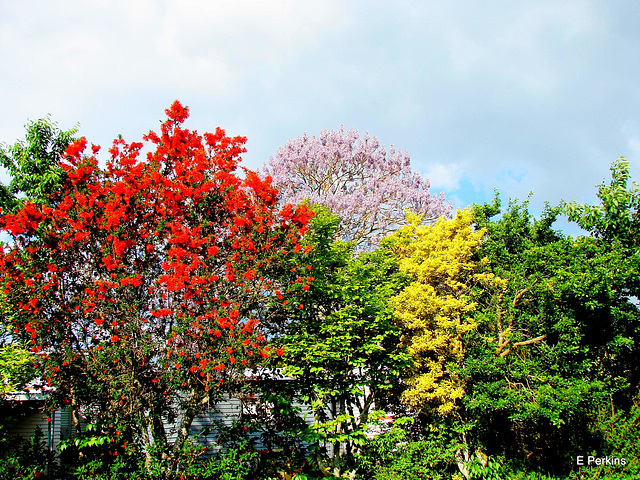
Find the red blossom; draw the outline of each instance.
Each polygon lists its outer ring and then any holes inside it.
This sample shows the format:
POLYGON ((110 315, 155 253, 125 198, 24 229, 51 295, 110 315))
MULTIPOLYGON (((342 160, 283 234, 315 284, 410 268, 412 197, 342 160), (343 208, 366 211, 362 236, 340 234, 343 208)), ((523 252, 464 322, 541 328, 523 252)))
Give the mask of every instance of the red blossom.
POLYGON ((242 179, 236 172, 247 138, 227 136, 223 129, 201 136, 180 125, 188 116, 188 109, 174 101, 159 132, 151 132, 143 138, 152 147, 147 155, 140 155, 144 144, 115 139, 105 165, 97 160, 98 145, 86 153, 87 141, 83 138, 69 145, 60 164, 67 177, 49 206, 26 201, 14 211, 0 213, 0 227, 15 239, 0 252, 0 289, 9 308, 16 313, 14 336, 30 343, 31 351, 48 353, 37 368, 42 372, 61 371, 50 382, 65 392, 79 365, 86 370, 86 392, 128 393, 112 407, 119 412, 144 412, 140 405, 155 405, 158 391, 170 402, 194 388, 198 395, 212 387, 230 384, 219 381, 226 364, 254 365, 260 360, 254 352, 267 355, 258 320, 245 312, 259 311, 268 296, 275 296, 286 305, 282 292, 290 293, 292 281, 304 268, 273 269, 274 263, 284 260, 296 249, 313 213, 308 208, 289 205, 278 213, 278 194, 269 181, 246 169, 242 179), (143 387, 134 394, 132 384, 143 387))
POLYGON ((76 161, 80 159, 80 154, 84 151, 87 145, 87 141, 84 136, 69 145, 65 151, 65 155, 76 161))

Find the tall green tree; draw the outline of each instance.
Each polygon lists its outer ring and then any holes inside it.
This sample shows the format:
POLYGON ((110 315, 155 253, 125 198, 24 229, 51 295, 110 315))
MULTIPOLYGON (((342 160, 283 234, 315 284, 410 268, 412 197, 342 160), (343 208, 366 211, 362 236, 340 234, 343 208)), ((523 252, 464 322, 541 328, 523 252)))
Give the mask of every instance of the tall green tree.
POLYGON ((589 426, 599 408, 626 408, 637 389, 639 377, 636 362, 640 337, 639 310, 627 299, 628 286, 638 275, 637 265, 620 243, 613 245, 597 237, 570 238, 552 228, 560 209, 547 208, 538 221, 528 212, 527 203, 511 202, 503 212, 498 197, 492 204, 474 207, 475 227, 485 229, 486 236, 477 256, 489 258, 491 271, 504 282, 498 288, 477 290, 476 294, 478 330, 466 338, 467 357, 462 375, 469 379, 470 386, 464 399, 466 415, 475 423, 475 440, 492 453, 505 455, 559 472, 567 467, 567 456, 599 445, 589 426))
POLYGON ((622 250, 629 259, 631 267, 627 271, 625 281, 617 286, 620 294, 635 298, 636 303, 640 294, 640 277, 637 273, 640 269, 640 185, 631 179, 630 163, 623 157, 619 157, 610 167, 612 177, 608 185, 604 183, 598 185, 597 197, 601 200, 599 205, 580 204, 576 202, 564 202, 561 206, 562 212, 566 214, 570 220, 589 232, 591 236, 600 239, 611 249, 617 251, 622 250))
POLYGON ((308 276, 299 279, 297 301, 284 306, 283 314, 288 319, 284 335, 277 341, 284 352, 279 362, 284 374, 293 379, 285 383, 311 408, 308 414, 310 425, 302 435, 317 447, 315 453, 318 466, 325 475, 355 474, 354 456, 366 439, 368 429, 375 424, 379 410, 384 410, 403 370, 410 360, 405 350, 399 346, 399 329, 388 300, 403 286, 404 279, 391 252, 383 248, 354 256, 354 243, 331 241, 340 219, 322 207, 317 207, 306 242, 311 251, 305 260, 311 267, 308 276))
MULTIPOLYGON (((0 143, 0 165, 6 169, 10 177, 8 185, 0 184, 0 210, 4 213, 18 210, 26 200, 38 203, 52 203, 51 195, 58 191, 66 175, 60 164, 66 148, 74 141, 77 127, 62 132, 48 116, 42 119, 27 122, 25 139, 10 146, 0 143)), ((13 390, 20 389, 23 383, 33 378, 33 356, 20 344, 20 340, 8 330, 0 337, 0 376, 2 380, 0 387, 5 393, 13 390)))

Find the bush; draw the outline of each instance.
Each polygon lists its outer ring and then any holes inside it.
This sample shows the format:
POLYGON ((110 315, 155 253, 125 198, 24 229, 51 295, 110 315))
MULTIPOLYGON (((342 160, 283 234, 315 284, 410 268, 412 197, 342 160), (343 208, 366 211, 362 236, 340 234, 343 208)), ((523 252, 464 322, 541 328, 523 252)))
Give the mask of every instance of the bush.
POLYGON ((189 478, 201 480, 241 480, 249 478, 254 471, 258 455, 250 441, 245 440, 237 444, 229 447, 221 451, 208 460, 190 465, 184 472, 184 478, 189 478))
POLYGON ((381 480, 402 480, 417 479, 448 480, 458 472, 454 462, 456 446, 450 437, 442 430, 435 431, 425 437, 418 439, 411 439, 408 432, 396 424, 392 429, 373 438, 363 447, 362 452, 358 460, 359 470, 359 478, 381 480))
POLYGON ((80 480, 138 480, 148 477, 144 464, 144 454, 132 444, 123 440, 114 443, 107 431, 97 424, 88 423, 85 427, 83 432, 74 435, 70 438, 59 442, 58 447, 64 464, 66 464, 69 475, 80 480))
POLYGON ((638 433, 640 429, 640 396, 637 396, 628 412, 623 411, 615 412, 606 412, 601 409, 598 413, 592 429, 602 438, 602 445, 599 451, 585 452, 585 455, 592 455, 596 457, 612 457, 626 460, 626 465, 606 465, 583 467, 571 476, 571 480, 581 480, 589 478, 599 478, 611 480, 624 480, 640 478, 640 437, 638 433))
POLYGON ((43 440, 43 433, 41 429, 36 427, 32 436, 28 439, 6 434, 7 424, 2 424, 0 427, 0 478, 13 479, 33 479, 46 478, 45 472, 47 468, 48 456, 47 448, 43 440))

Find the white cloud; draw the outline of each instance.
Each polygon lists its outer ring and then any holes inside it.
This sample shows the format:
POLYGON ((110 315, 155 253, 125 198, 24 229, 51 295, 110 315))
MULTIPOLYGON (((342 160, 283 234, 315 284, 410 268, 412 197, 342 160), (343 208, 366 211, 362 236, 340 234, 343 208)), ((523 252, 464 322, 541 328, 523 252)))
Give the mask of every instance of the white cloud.
POLYGON ((614 8, 603 2, 586 1, 486 2, 363 2, 236 1, 98 0, 92 2, 31 0, 27 2, 0 2, 0 142, 23 137, 23 123, 48 113, 65 130, 80 120, 82 134, 105 149, 118 132, 131 141, 157 125, 163 111, 176 97, 192 108, 189 126, 205 132, 221 124, 229 133, 249 136, 247 160, 256 168, 290 137, 344 124, 376 135, 385 146, 394 143, 411 153, 415 169, 427 174, 434 190, 454 193, 469 203, 499 187, 504 194, 523 198, 532 189, 537 199, 580 199, 608 174, 608 164, 620 154, 629 154, 633 166, 640 153, 638 69, 632 53, 640 49, 640 37, 632 26, 640 11, 633 2, 620 2, 614 8))
POLYGON ((129 0, 114 2, 35 1, 9 3, 0 7, 0 52, 1 64, 0 90, 13 93, 0 97, 2 111, 15 112, 16 118, 0 120, 0 134, 5 134, 4 121, 24 123, 24 118, 51 112, 64 121, 66 116, 77 119, 78 113, 113 96, 148 96, 160 92, 171 92, 169 97, 204 95, 211 99, 225 99, 241 90, 261 75, 260 70, 275 69, 314 41, 319 32, 340 24, 340 8, 333 3, 304 4, 290 0, 279 2, 253 1, 210 1, 154 2, 146 0, 129 0))
POLYGON ((439 24, 430 24, 433 36, 444 43, 448 56, 448 65, 454 82, 472 82, 484 77, 492 78, 498 89, 507 85, 531 94, 541 95, 549 92, 560 83, 562 66, 561 53, 570 48, 571 43, 593 33, 597 24, 595 12, 588 2, 548 2, 487 5, 482 21, 478 21, 477 10, 470 7, 470 13, 463 13, 454 7, 438 9, 439 24))
POLYGON ((435 191, 443 190, 447 191, 456 190, 460 187, 460 182, 462 178, 464 170, 462 164, 434 164, 427 167, 425 175, 430 181, 431 189, 435 191))

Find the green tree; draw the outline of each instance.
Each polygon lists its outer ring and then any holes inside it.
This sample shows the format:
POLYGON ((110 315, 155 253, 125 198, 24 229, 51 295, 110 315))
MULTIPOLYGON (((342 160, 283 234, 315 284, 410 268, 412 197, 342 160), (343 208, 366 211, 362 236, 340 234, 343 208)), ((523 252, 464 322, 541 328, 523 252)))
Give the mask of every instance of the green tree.
POLYGON ((306 440, 317 446, 315 454, 318 466, 324 475, 340 476, 355 471, 355 455, 366 440, 369 426, 376 423, 377 417, 386 406, 390 395, 409 359, 405 351, 398 347, 400 331, 395 321, 389 299, 401 288, 404 280, 390 251, 381 249, 354 256, 354 244, 331 240, 339 221, 338 217, 318 206, 306 241, 311 250, 307 259, 311 268, 308 277, 298 279, 298 300, 283 307, 283 314, 288 319, 285 332, 277 341, 284 353, 279 362, 284 374, 293 379, 285 384, 297 394, 300 401, 310 405, 311 424, 303 434, 306 440))
MULTIPOLYGON (((59 164, 67 147, 74 141, 77 127, 62 132, 48 117, 41 119, 27 123, 25 139, 10 146, 0 143, 0 165, 7 169, 11 179, 8 185, 0 185, 0 210, 4 213, 18 210, 26 200, 38 203, 51 203, 51 194, 58 192, 66 176, 65 172, 59 164)), ((33 374, 32 357, 28 350, 20 346, 19 341, 8 330, 3 336, 0 351, 0 379, 4 382, 0 386, 0 393, 6 393, 20 387, 20 383, 30 379, 33 374)))
POLYGON ((33 376, 33 372, 34 356, 28 351, 13 343, 0 345, 0 398, 13 391, 19 390, 24 382, 30 380, 33 376))
POLYGON ((52 199, 51 194, 59 193, 61 185, 66 177, 66 173, 60 165, 66 149, 75 139, 77 127, 62 132, 48 117, 27 123, 25 140, 17 142, 12 146, 0 145, 0 165, 7 169, 11 179, 8 185, 0 185, 0 206, 3 212, 12 211, 18 208, 27 200, 37 203, 50 203, 52 199))
POLYGON ((604 182, 598 186, 598 197, 601 201, 600 205, 593 206, 571 202, 563 202, 562 207, 570 220, 577 223, 594 236, 610 243, 615 240, 621 242, 625 247, 637 250, 640 245, 640 187, 636 181, 629 186, 629 181, 631 177, 629 162, 622 156, 611 164, 612 179, 607 186, 604 182))
POLYGON ((552 228, 560 209, 547 208, 538 221, 528 212, 527 203, 511 202, 504 212, 497 197, 491 205, 475 206, 473 211, 476 228, 486 230, 486 236, 477 258, 489 258, 491 271, 504 282, 475 292, 478 329, 466 337, 467 356, 462 374, 468 379, 469 388, 464 398, 465 414, 475 426, 474 434, 478 445, 490 451, 558 472, 566 468, 566 457, 599 444, 589 425, 599 408, 626 408, 638 387, 638 369, 639 311, 627 298, 628 286, 638 275, 637 265, 620 244, 612 245, 597 237, 570 238, 552 228), (501 218, 491 220, 501 212, 501 218))

